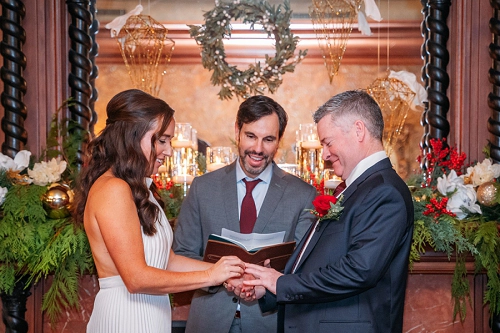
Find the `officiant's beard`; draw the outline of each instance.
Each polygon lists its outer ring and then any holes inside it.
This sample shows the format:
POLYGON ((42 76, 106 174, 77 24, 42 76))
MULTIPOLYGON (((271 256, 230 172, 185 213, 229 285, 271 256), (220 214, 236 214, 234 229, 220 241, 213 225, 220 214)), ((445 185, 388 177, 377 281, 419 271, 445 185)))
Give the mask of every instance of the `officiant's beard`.
POLYGON ((275 152, 271 155, 266 155, 263 153, 258 153, 254 151, 249 150, 245 150, 242 155, 240 152, 240 159, 243 163, 242 162, 242 166, 247 173, 256 176, 260 175, 272 161, 276 152, 275 152), (250 155, 258 156, 263 158, 263 164, 259 167, 254 167, 249 164, 247 158, 251 159, 250 155))

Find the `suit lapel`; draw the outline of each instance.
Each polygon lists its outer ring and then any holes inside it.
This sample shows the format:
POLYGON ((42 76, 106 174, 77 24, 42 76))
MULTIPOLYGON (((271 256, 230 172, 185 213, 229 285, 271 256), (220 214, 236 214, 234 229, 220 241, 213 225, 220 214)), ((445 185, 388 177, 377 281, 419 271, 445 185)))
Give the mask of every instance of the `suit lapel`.
MULTIPOLYGON (((361 175, 350 185, 346 189, 342 194, 343 198, 342 205, 348 200, 357 189, 368 177, 377 172, 383 169, 388 168, 392 168, 392 164, 388 158, 385 158, 374 165, 368 169, 361 175)), ((321 235, 326 228, 326 224, 331 222, 322 222, 318 227, 318 231, 315 231, 304 253, 300 262, 297 267, 296 271, 298 270, 312 251, 317 243, 321 235)), ((291 266, 287 265, 286 269, 291 269, 291 266)), ((295 252, 292 257, 296 257, 295 252)), ((288 263, 292 262, 291 258, 288 263)))
POLYGON ((274 212, 279 205, 285 190, 287 183, 283 178, 285 174, 282 170, 273 163, 273 171, 270 183, 265 197, 253 230, 253 232, 258 233, 263 233, 264 230, 268 223, 271 223, 271 218, 274 212))
POLYGON ((226 224, 224 227, 228 229, 238 231, 238 233, 240 229, 239 222, 239 214, 238 201, 236 179, 236 161, 231 164, 226 170, 227 172, 222 176, 221 181, 221 193, 223 198, 224 206, 226 217, 226 224))
MULTIPOLYGON (((303 248, 304 244, 311 232, 315 232, 310 229, 315 227, 314 223, 313 223, 305 234, 304 236, 296 247, 294 251, 288 261, 285 267, 284 272, 286 274, 290 274, 297 258, 300 254, 302 248, 303 248)), ((303 255, 301 262, 302 262, 304 257, 303 255)), ((298 268, 300 265, 296 267, 298 268)))

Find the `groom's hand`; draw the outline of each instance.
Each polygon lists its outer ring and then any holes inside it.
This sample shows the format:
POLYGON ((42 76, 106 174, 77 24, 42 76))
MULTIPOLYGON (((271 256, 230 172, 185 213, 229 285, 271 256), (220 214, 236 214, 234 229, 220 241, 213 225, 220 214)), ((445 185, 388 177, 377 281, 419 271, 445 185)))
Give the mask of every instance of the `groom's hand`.
POLYGON ((262 286, 274 294, 276 294, 276 284, 279 277, 283 275, 283 274, 279 272, 272 268, 246 263, 245 266, 245 274, 249 273, 256 277, 254 280, 246 280, 242 283, 247 286, 262 286))
POLYGON ((237 296, 246 301, 251 301, 255 300, 255 291, 253 286, 244 285, 243 282, 245 280, 252 280, 256 278, 250 274, 244 274, 239 278, 233 278, 229 279, 224 283, 224 287, 230 292, 232 292, 237 296))

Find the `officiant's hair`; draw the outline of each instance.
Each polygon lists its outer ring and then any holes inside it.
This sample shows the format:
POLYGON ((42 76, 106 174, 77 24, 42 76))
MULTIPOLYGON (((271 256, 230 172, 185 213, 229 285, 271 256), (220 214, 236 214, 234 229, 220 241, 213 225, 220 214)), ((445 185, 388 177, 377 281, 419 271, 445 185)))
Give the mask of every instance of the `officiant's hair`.
POLYGON ((90 189, 96 180, 108 170, 111 170, 114 176, 123 180, 130 186, 137 208, 139 218, 145 234, 154 235, 156 231, 155 224, 159 210, 158 206, 149 201, 149 190, 144 179, 152 174, 154 166, 152 162, 156 159, 156 148, 158 137, 163 135, 173 118, 174 110, 164 101, 138 89, 129 89, 116 94, 109 102, 106 109, 107 113, 106 127, 87 145, 85 166, 79 176, 77 183, 76 207, 75 212, 76 220, 83 223, 83 214, 90 189), (147 132, 158 126, 158 131, 151 138, 151 151, 150 156, 145 156, 141 146, 141 141, 147 132))
POLYGON ((364 122, 366 127, 373 138, 381 141, 384 127, 384 122, 381 110, 376 101, 364 90, 350 90, 338 94, 332 97, 315 112, 313 116, 314 122, 317 124, 324 116, 329 115, 331 116, 334 124, 342 128, 345 124, 346 119, 360 119, 364 122))
POLYGON ((287 124, 288 118, 287 114, 281 105, 267 96, 258 95, 250 97, 240 104, 236 119, 237 125, 240 131, 242 128, 243 124, 248 124, 256 121, 265 116, 271 115, 274 113, 278 116, 279 124, 279 139, 281 139, 284 133, 287 124))

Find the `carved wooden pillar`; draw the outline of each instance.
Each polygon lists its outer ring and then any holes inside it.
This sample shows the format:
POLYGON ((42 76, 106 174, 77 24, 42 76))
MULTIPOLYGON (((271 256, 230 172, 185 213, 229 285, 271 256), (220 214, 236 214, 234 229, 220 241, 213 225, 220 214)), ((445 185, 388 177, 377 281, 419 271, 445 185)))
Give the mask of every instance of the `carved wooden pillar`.
POLYGON ((488 105, 491 110, 491 115, 488 120, 488 130, 490 133, 489 143, 490 147, 490 156, 496 163, 500 163, 500 0, 490 0, 490 4, 493 9, 493 16, 488 23, 492 34, 492 41, 489 46, 489 53, 492 60, 492 66, 489 71, 489 80, 492 85, 492 90, 488 96, 488 105))
POLYGON ((26 305, 27 299, 31 294, 29 286, 27 283, 27 277, 22 277, 15 285, 12 294, 1 294, 2 306, 2 320, 6 328, 5 333, 28 333, 28 324, 25 319, 26 305))
POLYGON ((96 57, 98 54, 98 45, 96 41, 96 35, 99 30, 99 22, 96 17, 97 10, 96 9, 96 0, 91 0, 90 5, 90 12, 92 16, 92 23, 90 29, 90 34, 92 41, 92 47, 90 51, 90 60, 92 65, 92 69, 90 75, 90 83, 92 91, 90 100, 89 107, 92 113, 89 129, 92 136, 94 135, 94 126, 97 121, 97 114, 95 110, 95 103, 98 98, 98 93, 95 87, 95 80, 98 76, 98 68, 96 65, 96 57))
MULTIPOLYGON (((500 163, 500 0, 490 0, 490 4, 494 11, 493 16, 489 22, 490 30, 492 34, 492 41, 489 46, 490 56, 492 59, 492 66, 489 71, 489 80, 493 87, 492 92, 489 93, 488 98, 488 104, 491 109, 491 115, 488 120, 488 129, 491 135, 489 140, 490 150, 490 155, 496 163, 500 163)), ((492 314, 490 325, 493 333, 500 333, 500 314, 492 314)))
MULTIPOLYGON (((92 16, 90 10, 90 0, 67 0, 68 11, 71 16, 71 23, 69 27, 69 33, 71 44, 69 54, 69 60, 71 67, 68 80, 74 104, 69 107, 72 121, 76 121, 78 128, 74 130, 79 132, 78 134, 88 138, 92 116, 92 112, 90 106, 90 101, 92 93, 92 87, 90 82, 90 78, 92 69, 92 64, 89 57, 92 46, 92 40, 89 30, 92 23, 92 16)), ((76 162, 78 167, 83 166, 83 155, 87 139, 77 151, 76 162)))
MULTIPOLYGON (((449 77, 446 71, 446 68, 449 62, 449 53, 446 46, 449 36, 449 30, 446 22, 451 4, 451 0, 421 0, 424 7, 422 11, 425 17, 422 26, 422 33, 425 39, 422 49, 424 61, 423 79, 425 84, 428 95, 428 103, 423 114, 421 122, 424 129, 424 135, 421 141, 421 146, 423 150, 423 157, 430 151, 430 139, 435 138, 441 139, 447 137, 450 131, 450 125, 447 119, 447 113, 450 107, 449 99, 446 94, 449 84, 449 77)), ((427 170, 428 162, 424 157, 421 166, 423 170, 427 170)))
POLYGON ((5 140, 2 144, 2 153, 13 158, 17 152, 23 149, 27 142, 27 133, 24 123, 27 115, 26 106, 23 101, 23 98, 26 93, 26 82, 23 76, 23 71, 26 67, 26 57, 22 51, 22 47, 26 40, 26 35, 25 31, 21 25, 22 20, 26 14, 25 4, 21 1, 13 0, 1 0, 2 10, 1 28, 3 34, 3 38, 0 44, 0 52, 3 58, 3 65, 0 72, 1 78, 4 84, 4 90, 1 95, 1 103, 5 111, 1 124, 3 130, 5 134, 5 140))
MULTIPOLYGON (((428 86, 428 76, 426 71, 427 69, 428 58, 427 43, 429 36, 428 30, 426 24, 428 13, 428 0, 421 0, 422 8, 421 12, 423 16, 423 19, 421 23, 421 34, 423 38, 423 42, 421 48, 421 57, 424 62, 421 73, 421 79, 426 90, 427 90, 428 86)), ((421 140, 420 146, 423 152, 427 153, 429 150, 426 140, 426 135, 429 131, 429 126, 426 121, 426 117, 428 110, 428 103, 426 100, 424 103, 424 110, 421 117, 421 124, 424 129, 424 135, 421 140)), ((420 166, 423 172, 425 178, 427 178, 427 170, 428 168, 427 161, 424 157, 421 162, 420 166)), ((425 154, 421 155, 425 156, 425 154)))

